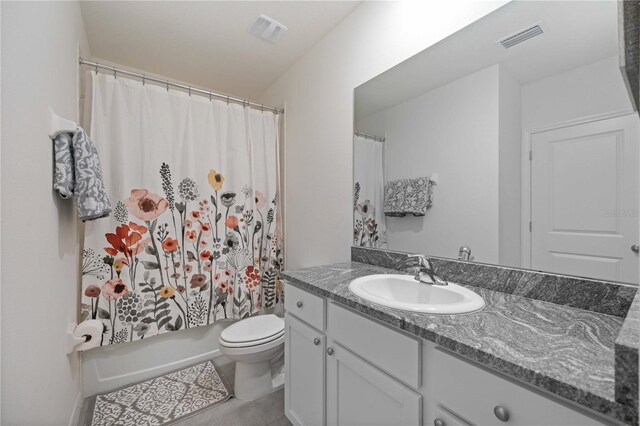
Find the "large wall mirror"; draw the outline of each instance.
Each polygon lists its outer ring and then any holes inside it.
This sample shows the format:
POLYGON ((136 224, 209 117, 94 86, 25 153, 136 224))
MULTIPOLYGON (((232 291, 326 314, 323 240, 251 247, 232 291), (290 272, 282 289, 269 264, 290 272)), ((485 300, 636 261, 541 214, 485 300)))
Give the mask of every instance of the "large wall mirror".
POLYGON ((617 3, 612 1, 514 1, 355 89, 354 180, 354 246, 391 249, 543 271, 637 284, 639 276, 639 161, 640 119, 634 108, 620 69, 617 3))

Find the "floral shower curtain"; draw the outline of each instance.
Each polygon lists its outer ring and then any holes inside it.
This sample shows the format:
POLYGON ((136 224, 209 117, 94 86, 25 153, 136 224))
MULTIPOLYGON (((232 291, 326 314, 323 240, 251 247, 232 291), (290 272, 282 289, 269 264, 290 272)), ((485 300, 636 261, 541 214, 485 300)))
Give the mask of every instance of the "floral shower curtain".
POLYGON ((386 248, 386 235, 384 209, 384 181, 383 158, 384 143, 354 135, 354 229, 353 240, 355 246, 386 248))
POLYGON ((279 118, 277 114, 163 88, 129 79, 90 72, 90 134, 99 152, 106 186, 115 209, 111 217, 87 223, 85 230, 82 279, 82 318, 100 319, 104 323, 103 345, 140 340, 161 333, 210 324, 222 318, 243 318, 271 308, 280 301, 282 289, 279 272, 283 262, 281 229, 277 190, 278 186, 277 153, 279 118))

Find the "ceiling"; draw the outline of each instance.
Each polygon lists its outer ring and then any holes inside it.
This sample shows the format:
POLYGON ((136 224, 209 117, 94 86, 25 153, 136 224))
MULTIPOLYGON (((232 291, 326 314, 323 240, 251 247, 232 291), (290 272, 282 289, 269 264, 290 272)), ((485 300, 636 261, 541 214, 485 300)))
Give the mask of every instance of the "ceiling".
POLYGON ((81 1, 81 9, 93 57, 224 93, 255 100, 289 67, 362 2, 356 1, 211 1, 204 2, 177 1, 81 1), (248 26, 258 14, 264 14, 287 26, 288 30, 281 41, 273 45, 247 34, 248 26))
POLYGON ((495 64, 502 64, 521 85, 534 81, 618 54, 617 1, 513 1, 440 42, 360 86, 356 90, 355 116, 356 120, 415 97, 472 73, 495 64), (541 21, 545 33, 506 50, 494 42, 503 38, 541 21))

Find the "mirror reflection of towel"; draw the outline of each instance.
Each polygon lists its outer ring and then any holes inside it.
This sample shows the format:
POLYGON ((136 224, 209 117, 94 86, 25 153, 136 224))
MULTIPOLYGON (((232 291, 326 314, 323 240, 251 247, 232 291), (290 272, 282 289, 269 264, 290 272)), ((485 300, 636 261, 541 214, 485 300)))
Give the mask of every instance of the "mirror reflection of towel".
POLYGON ((386 183, 385 188, 385 215, 392 217, 401 217, 410 214, 417 216, 425 216, 426 210, 432 206, 432 181, 427 177, 418 177, 420 178, 392 180, 386 183))

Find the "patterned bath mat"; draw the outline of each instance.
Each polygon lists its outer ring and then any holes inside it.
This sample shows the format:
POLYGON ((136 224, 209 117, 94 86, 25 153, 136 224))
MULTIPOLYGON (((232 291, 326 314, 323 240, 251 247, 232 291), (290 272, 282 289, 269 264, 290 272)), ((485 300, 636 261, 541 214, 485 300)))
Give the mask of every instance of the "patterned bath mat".
POLYGON ((184 418, 217 404, 227 401, 231 397, 231 393, 211 361, 199 364, 108 393, 96 396, 90 426, 134 426, 143 425, 156 426, 165 425, 184 418))

